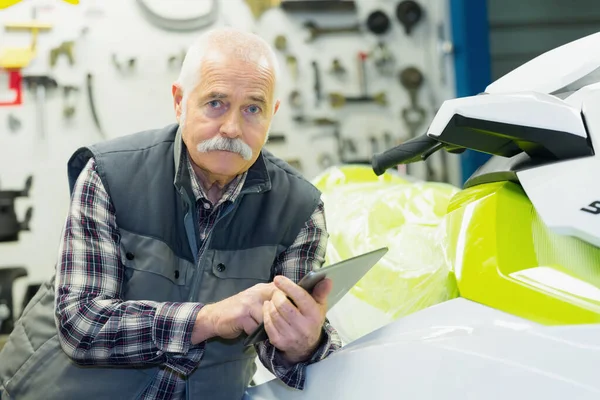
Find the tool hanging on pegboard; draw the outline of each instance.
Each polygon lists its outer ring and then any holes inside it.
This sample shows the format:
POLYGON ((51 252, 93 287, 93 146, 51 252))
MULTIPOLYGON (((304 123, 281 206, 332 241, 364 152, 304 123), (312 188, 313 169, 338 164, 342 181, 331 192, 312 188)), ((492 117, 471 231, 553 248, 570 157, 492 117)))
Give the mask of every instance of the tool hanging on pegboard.
POLYGON ((22 78, 25 84, 32 94, 35 99, 36 105, 37 122, 38 128, 37 126, 38 133, 41 139, 46 139, 46 117, 45 110, 48 93, 58 87, 56 80, 52 77, 47 75, 27 75, 22 78))
POLYGON ((400 23, 403 25, 406 35, 411 35, 413 29, 416 24, 422 19, 423 15, 423 10, 421 6, 416 1, 410 0, 406 0, 399 3, 396 8, 396 16, 400 23))
POLYGON ((94 96, 94 77, 92 73, 87 73, 86 84, 87 94, 88 100, 88 104, 90 108, 94 122, 100 134, 103 138, 107 138, 102 128, 96 106, 94 96))
POLYGON ((164 30, 180 32, 185 32, 199 30, 207 27, 215 23, 219 14, 219 0, 206 0, 202 2, 197 2, 197 5, 201 4, 205 5, 203 10, 195 15, 193 11, 187 12, 185 17, 179 18, 168 17, 162 14, 160 10, 166 10, 165 2, 153 0, 136 0, 142 15, 153 25, 164 30), (210 2, 210 5, 206 5, 210 2))
POLYGON ((360 90, 360 96, 353 96, 345 95, 341 93, 335 92, 329 94, 329 102, 332 108, 340 108, 350 103, 362 104, 369 103, 385 106, 388 104, 387 95, 383 92, 373 94, 369 94, 367 83, 366 61, 368 57, 368 54, 364 52, 359 52, 357 57, 358 67, 358 74, 360 90))
POLYGON ((21 69, 27 67, 36 56, 37 54, 37 43, 39 33, 49 31, 53 28, 51 24, 40 22, 36 20, 36 14, 37 10, 34 6, 32 10, 33 17, 31 21, 25 22, 15 22, 5 23, 4 27, 6 31, 31 31, 31 42, 29 46, 8 48, 3 48, 0 53, 0 68, 5 69, 21 69))
MULTIPOLYGON (((401 85, 405 88, 409 95, 409 106, 402 108, 402 117, 409 134, 409 140, 421 135, 420 131, 425 125, 427 113, 425 108, 420 105, 418 99, 418 93, 423 85, 424 79, 423 73, 417 68, 412 66, 404 69, 399 73, 399 78, 401 85)), ((431 182, 435 177, 435 172, 431 160, 425 160, 426 172, 426 180, 431 182)), ((407 168, 409 172, 411 168, 410 164, 407 168)))
POLYGON ((382 35, 388 32, 391 26, 391 22, 390 19, 386 13, 380 10, 375 10, 369 14, 366 21, 366 25, 368 30, 376 35, 382 35))
POLYGON ((20 70, 16 69, 10 70, 0 70, 0 106, 13 106, 22 104, 22 78, 20 70))

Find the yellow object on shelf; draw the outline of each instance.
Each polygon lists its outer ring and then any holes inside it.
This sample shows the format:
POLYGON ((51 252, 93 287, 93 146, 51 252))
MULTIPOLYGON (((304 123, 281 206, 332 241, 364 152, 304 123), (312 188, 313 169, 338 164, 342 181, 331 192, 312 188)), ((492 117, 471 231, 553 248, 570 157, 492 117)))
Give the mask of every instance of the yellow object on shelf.
POLYGON ((7 69, 21 69, 27 66, 35 56, 35 51, 30 48, 11 48, 7 49, 3 49, 0 54, 0 68, 7 69))
POLYGON ((52 25, 47 23, 42 23, 35 21, 29 21, 27 22, 17 22, 5 24, 5 30, 30 30, 32 33, 32 40, 30 46, 26 47, 12 48, 7 48, 0 50, 0 68, 9 69, 21 69, 27 67, 36 55, 37 42, 37 38, 40 31, 47 31, 52 29, 52 25))
POLYGON ((48 30, 52 29, 52 25, 47 23, 42 23, 35 21, 30 21, 26 22, 8 23, 4 24, 5 29, 10 30, 30 30, 34 31, 38 30, 48 30))
MULTIPOLYGON (((0 0, 0 9, 2 9, 10 7, 16 4, 21 2, 23 0, 0 0)), ((79 4, 80 0, 62 0, 70 4, 77 5, 79 4)))

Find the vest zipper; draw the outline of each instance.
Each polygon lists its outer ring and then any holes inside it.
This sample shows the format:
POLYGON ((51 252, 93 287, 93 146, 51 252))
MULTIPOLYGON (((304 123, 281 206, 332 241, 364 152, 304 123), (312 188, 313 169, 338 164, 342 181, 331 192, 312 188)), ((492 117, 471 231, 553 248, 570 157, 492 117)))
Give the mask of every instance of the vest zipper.
POLYGON ((192 288, 190 290, 190 294, 188 297, 188 302, 198 302, 198 293, 202 280, 203 273, 204 271, 204 267, 202 262, 207 250, 208 250, 212 240, 213 233, 217 226, 219 222, 226 216, 230 213, 233 208, 233 204, 229 204, 225 209, 223 213, 219 215, 214 225, 206 239, 206 243, 204 247, 204 250, 201 255, 198 256, 198 250, 196 249, 195 253, 197 258, 196 269, 196 274, 192 288))

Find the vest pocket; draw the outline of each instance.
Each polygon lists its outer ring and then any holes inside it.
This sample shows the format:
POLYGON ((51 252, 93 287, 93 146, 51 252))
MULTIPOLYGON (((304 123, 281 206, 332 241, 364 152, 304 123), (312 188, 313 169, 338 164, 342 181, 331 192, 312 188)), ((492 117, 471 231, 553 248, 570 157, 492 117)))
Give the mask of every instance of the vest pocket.
POLYGON ((236 294, 259 283, 270 282, 272 266, 276 257, 276 246, 263 246, 255 248, 239 250, 208 250, 204 258, 203 278, 200 288, 198 301, 202 303, 216 302, 236 294))
POLYGON ((254 248, 239 250, 213 250, 212 265, 212 273, 217 277, 223 279, 249 279, 264 282, 270 281, 272 267, 276 257, 277 246, 262 246, 254 248))
POLYGON ((121 229, 120 255, 122 263, 125 267, 125 281, 123 289, 123 296, 128 300, 179 301, 186 298, 186 292, 194 267, 193 263, 179 257, 175 254, 167 244, 157 239, 132 233, 121 229))

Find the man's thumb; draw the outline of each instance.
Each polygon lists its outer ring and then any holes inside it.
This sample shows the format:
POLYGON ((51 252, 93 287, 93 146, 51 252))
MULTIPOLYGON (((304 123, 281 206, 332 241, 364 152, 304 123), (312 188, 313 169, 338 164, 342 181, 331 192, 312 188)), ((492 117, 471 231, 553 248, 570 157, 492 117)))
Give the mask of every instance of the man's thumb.
POLYGON ((333 282, 329 279, 325 278, 320 282, 316 285, 312 292, 312 296, 317 303, 324 305, 326 305, 327 301, 327 297, 331 291, 333 287, 333 282))

